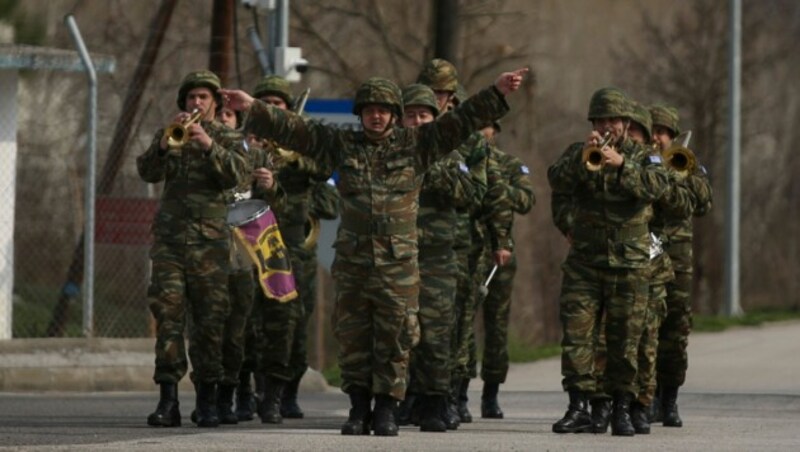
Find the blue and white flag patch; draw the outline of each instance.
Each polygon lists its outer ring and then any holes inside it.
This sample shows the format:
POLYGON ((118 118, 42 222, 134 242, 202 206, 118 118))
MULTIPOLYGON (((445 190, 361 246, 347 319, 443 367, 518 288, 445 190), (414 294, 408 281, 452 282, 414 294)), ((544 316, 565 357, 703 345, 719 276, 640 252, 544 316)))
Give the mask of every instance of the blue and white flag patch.
POLYGON ((662 159, 661 156, 657 155, 650 155, 649 157, 648 155, 649 163, 657 164, 661 164, 662 163, 662 159))
POLYGON ((464 162, 459 162, 459 170, 465 173, 467 173, 469 172, 469 168, 467 166, 464 162))
POLYGON ((520 168, 521 172, 526 175, 530 174, 530 170, 529 170, 528 166, 524 165, 521 165, 520 168))

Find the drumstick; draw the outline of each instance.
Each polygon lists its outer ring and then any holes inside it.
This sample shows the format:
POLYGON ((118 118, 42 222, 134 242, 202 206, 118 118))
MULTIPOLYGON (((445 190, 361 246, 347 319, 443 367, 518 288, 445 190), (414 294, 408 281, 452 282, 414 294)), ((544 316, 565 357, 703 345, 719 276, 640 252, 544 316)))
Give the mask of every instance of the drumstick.
POLYGON ((483 297, 487 296, 488 294, 488 286, 495 274, 498 269, 498 265, 496 264, 495 264, 487 279, 486 280, 483 285, 479 287, 479 294, 483 297))

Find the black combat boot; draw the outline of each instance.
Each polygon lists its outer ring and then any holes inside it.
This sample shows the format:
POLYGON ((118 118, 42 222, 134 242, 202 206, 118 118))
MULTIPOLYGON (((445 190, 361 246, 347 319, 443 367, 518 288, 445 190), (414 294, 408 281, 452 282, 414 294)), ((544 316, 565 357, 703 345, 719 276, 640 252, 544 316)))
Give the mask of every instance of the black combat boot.
POLYGON ((253 373, 254 385, 254 396, 256 403, 256 412, 259 413, 261 412, 261 406, 263 402, 266 388, 266 376, 261 372, 257 371, 253 373))
POLYGON ((278 424, 282 423, 281 409, 281 396, 286 383, 285 381, 274 378, 268 377, 265 382, 266 383, 264 397, 260 407, 259 414, 262 423, 278 424))
POLYGON ((196 395, 196 403, 195 416, 198 427, 217 427, 220 422, 217 409, 217 383, 195 383, 196 395))
POLYGON ((607 432, 610 420, 611 412, 611 399, 604 397, 600 397, 592 400, 591 402, 591 412, 592 432, 598 434, 604 434, 607 432))
POLYGON ((499 390, 499 383, 489 383, 485 382, 484 384, 481 401, 481 418, 503 419, 504 415, 499 406, 497 397, 499 390))
POLYGON ((634 401, 631 405, 630 410, 631 421, 636 434, 650 434, 650 423, 648 414, 650 410, 649 407, 642 404, 638 401, 634 401))
POLYGON ((397 406, 397 400, 387 394, 377 394, 375 397, 375 407, 372 418, 372 430, 376 436, 398 436, 398 427, 394 416, 397 406))
POLYGON ((181 426, 181 415, 179 410, 178 391, 178 387, 177 383, 160 383, 160 398, 156 410, 148 416, 147 422, 149 426, 170 427, 177 427, 181 426))
POLYGON ((445 395, 436 394, 434 395, 426 395, 422 396, 421 411, 419 421, 420 431, 431 432, 446 432, 448 428, 445 422, 446 409, 447 399, 445 395))
POLYGON ((301 419, 304 417, 304 413, 297 403, 297 398, 301 377, 297 377, 289 382, 285 387, 281 400, 281 406, 280 410, 282 417, 293 419, 301 419))
POLYGON ((357 387, 350 389, 349 396, 351 403, 351 407, 348 418, 341 428, 341 435, 370 435, 371 413, 371 396, 367 388, 357 387))
POLYGON ((451 390, 446 397, 444 420, 448 430, 457 430, 460 424, 460 418, 458 414, 457 405, 457 394, 451 390))
POLYGON ((461 423, 471 423, 473 419, 468 407, 468 389, 470 381, 470 378, 465 378, 461 380, 458 396, 458 400, 457 407, 459 418, 461 423))
POLYGON ((682 427, 682 420, 679 415, 677 404, 678 391, 678 387, 672 386, 667 386, 662 389, 661 400, 661 413, 663 426, 668 427, 682 427))
POLYGON ((418 402, 422 400, 416 394, 407 391, 404 400, 399 403, 397 414, 397 422, 399 426, 404 426, 412 424, 412 419, 414 411, 418 409, 418 402))
POLYGON ((220 384, 218 387, 217 407, 219 420, 221 424, 238 424, 238 418, 236 414, 233 410, 233 403, 234 393, 236 389, 236 385, 228 385, 220 384))
POLYGON ((632 394, 623 391, 619 391, 613 394, 613 409, 611 418, 611 425, 612 435, 617 436, 634 436, 635 432, 631 419, 630 410, 631 401, 633 397, 632 394))
POLYGON ((563 418, 553 424, 552 431, 556 433, 577 433, 590 432, 592 429, 592 421, 588 409, 588 403, 586 393, 579 391, 569 391, 569 402, 568 409, 563 418))
POLYGON ((236 416, 239 421, 248 421, 253 420, 256 404, 254 395, 251 384, 250 372, 240 372, 240 380, 236 392, 237 396, 236 403, 236 416))

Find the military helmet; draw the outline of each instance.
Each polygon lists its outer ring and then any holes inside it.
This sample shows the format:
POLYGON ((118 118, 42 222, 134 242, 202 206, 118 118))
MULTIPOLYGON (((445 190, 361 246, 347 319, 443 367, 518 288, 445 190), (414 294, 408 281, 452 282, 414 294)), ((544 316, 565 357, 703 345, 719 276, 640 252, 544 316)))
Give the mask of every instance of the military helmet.
POLYGON ((404 108, 410 106, 423 106, 431 109, 434 117, 439 115, 438 103, 435 95, 432 89, 428 86, 423 84, 416 83, 410 85, 403 89, 402 98, 404 108))
POLYGON ((355 95, 353 110, 353 114, 360 115, 362 108, 368 104, 380 104, 389 106, 400 119, 403 114, 403 110, 402 95, 400 90, 394 82, 388 79, 379 77, 372 77, 361 84, 355 95))
POLYGON ((650 111, 643 105, 637 102, 632 102, 632 112, 630 116, 630 119, 641 126, 644 131, 647 142, 652 141, 652 121, 650 111))
POLYGON ((191 90, 200 87, 205 87, 211 90, 217 103, 218 108, 222 106, 222 99, 218 89, 221 89, 221 82, 218 76, 212 72, 207 70, 201 70, 187 74, 180 85, 177 101, 178 107, 184 112, 186 108, 186 97, 191 90))
POLYGON ((293 105, 293 97, 291 91, 289 82, 285 79, 277 75, 267 75, 256 85, 253 91, 253 97, 260 98, 269 95, 274 95, 281 98, 286 103, 287 107, 291 109, 293 105))
POLYGON ((588 120, 617 117, 630 118, 632 110, 631 103, 628 97, 622 90, 612 87, 598 89, 592 96, 589 105, 588 120))
POLYGON ((424 65, 417 79, 417 83, 421 83, 429 86, 434 90, 456 92, 458 87, 458 75, 455 66, 447 60, 437 58, 430 61, 424 65))
POLYGON ((672 138, 680 134, 679 119, 678 111, 675 108, 662 105, 655 105, 650 107, 650 113, 652 117, 652 122, 653 126, 657 125, 665 127, 673 133, 672 138))

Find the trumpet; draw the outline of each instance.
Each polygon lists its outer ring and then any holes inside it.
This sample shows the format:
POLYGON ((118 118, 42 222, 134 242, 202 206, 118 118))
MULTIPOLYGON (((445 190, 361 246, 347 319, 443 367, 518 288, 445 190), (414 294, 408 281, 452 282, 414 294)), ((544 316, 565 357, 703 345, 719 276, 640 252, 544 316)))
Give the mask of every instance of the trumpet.
POLYGON ((585 148, 582 154, 582 161, 588 171, 598 171, 602 169, 605 164, 605 157, 602 152, 602 149, 607 146, 612 141, 613 137, 610 132, 607 131, 603 136, 599 144, 585 148))
POLYGON ((320 232, 320 220, 314 216, 309 214, 306 221, 306 235, 303 243, 302 248, 306 250, 312 250, 316 247, 320 232))
POLYGON ((662 157, 664 160, 666 165, 677 172, 684 175, 691 173, 697 166, 697 161, 693 152, 688 147, 677 145, 679 146, 673 146, 662 152, 662 157))
POLYGON ((182 121, 174 123, 167 127, 164 133, 167 137, 168 145, 171 148, 179 148, 183 146, 188 142, 189 134, 187 129, 190 125, 199 121, 203 113, 199 108, 195 108, 189 117, 182 121))

